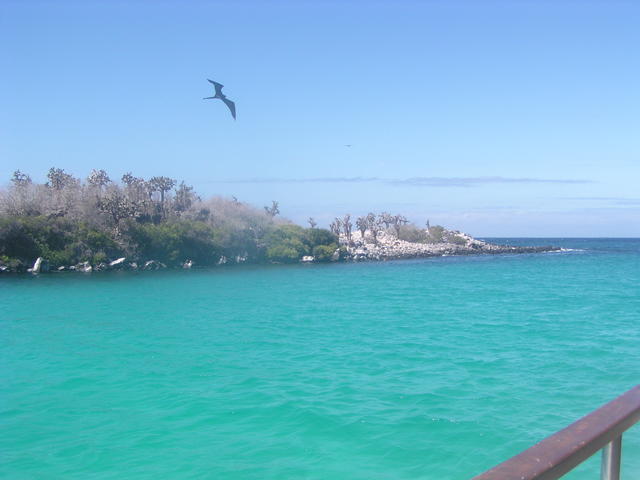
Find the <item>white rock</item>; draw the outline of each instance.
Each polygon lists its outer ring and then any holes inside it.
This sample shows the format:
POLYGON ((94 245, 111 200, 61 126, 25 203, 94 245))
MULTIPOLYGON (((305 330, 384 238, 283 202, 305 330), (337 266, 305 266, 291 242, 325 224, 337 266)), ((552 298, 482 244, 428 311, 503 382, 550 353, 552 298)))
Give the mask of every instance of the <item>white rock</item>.
POLYGON ((42 257, 38 257, 35 262, 33 266, 30 270, 30 272, 35 274, 40 273, 41 268, 43 260, 43 258, 42 257))
POLYGON ((75 270, 81 272, 85 273, 89 273, 93 271, 93 267, 90 265, 88 261, 85 261, 75 266, 75 270))
POLYGON ((109 267, 111 267, 122 266, 124 262, 126 259, 126 257, 121 257, 109 263, 109 267))
POLYGON ((150 260, 144 263, 143 270, 157 270, 161 268, 166 268, 166 265, 158 261, 154 260, 150 260))

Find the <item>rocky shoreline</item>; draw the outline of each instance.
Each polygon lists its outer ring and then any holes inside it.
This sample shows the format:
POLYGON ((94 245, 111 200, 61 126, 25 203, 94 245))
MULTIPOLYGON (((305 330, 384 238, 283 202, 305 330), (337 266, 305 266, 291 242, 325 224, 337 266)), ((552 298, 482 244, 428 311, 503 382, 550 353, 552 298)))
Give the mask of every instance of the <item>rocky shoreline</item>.
POLYGON ((343 235, 339 236, 341 245, 346 251, 345 260, 356 261, 378 261, 456 255, 501 254, 513 254, 536 253, 555 251, 560 251, 560 247, 546 246, 511 246, 494 244, 476 239, 467 234, 457 231, 445 230, 445 242, 433 243, 422 243, 410 242, 399 239, 394 235, 383 231, 377 232, 375 236, 367 230, 364 236, 360 233, 353 234, 350 240, 343 235))
MULTIPOLYGON (((331 257, 330 262, 383 261, 448 256, 495 254, 521 254, 560 251, 560 247, 546 246, 518 246, 498 245, 476 239, 469 235, 458 231, 444 230, 443 241, 430 243, 411 242, 400 239, 390 231, 378 231, 374 234, 368 230, 363 233, 359 232, 348 236, 341 234, 339 238, 339 247, 331 257)), ((122 257, 109 262, 102 262, 94 265, 87 261, 74 265, 51 268, 47 259, 40 257, 25 272, 35 274, 54 272, 74 272, 85 273, 120 270, 135 271, 151 271, 167 269, 167 265, 156 260, 136 261, 122 257)), ((225 257, 221 257, 216 265, 249 263, 247 257, 238 257, 231 261, 225 257)), ((0 265, 0 273, 25 273, 24 269, 13 269, 6 265, 0 265)), ((188 259, 174 267, 182 269, 191 269, 195 263, 188 259)), ((300 263, 318 263, 314 256, 302 256, 300 263)))

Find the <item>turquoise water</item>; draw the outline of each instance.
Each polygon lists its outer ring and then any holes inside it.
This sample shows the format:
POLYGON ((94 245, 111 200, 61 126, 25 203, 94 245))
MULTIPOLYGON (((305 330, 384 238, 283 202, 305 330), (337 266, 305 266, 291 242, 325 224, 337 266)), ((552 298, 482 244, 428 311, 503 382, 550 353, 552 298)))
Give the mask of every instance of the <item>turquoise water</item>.
MULTIPOLYGON (((382 263, 223 268, 199 271, 81 274, 0 277, 0 477, 15 479, 95 478, 350 479, 465 479, 477 474, 554 432, 640 382, 640 240, 508 240, 515 244, 555 244, 580 250, 536 255, 457 257, 382 263)), ((623 477, 640 478, 640 425, 624 435, 623 477)), ((590 461, 570 478, 598 478, 599 458, 590 461)))

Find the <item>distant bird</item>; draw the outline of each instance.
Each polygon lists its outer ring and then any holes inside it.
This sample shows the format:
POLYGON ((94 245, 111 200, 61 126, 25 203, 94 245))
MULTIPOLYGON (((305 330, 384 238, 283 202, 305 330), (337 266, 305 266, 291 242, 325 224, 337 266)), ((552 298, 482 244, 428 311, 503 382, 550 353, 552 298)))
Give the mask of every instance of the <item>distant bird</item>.
POLYGON ((343 146, 348 147, 352 147, 352 144, 346 144, 343 146))
POLYGON ((212 97, 205 97, 202 99, 219 99, 223 101, 229 109, 234 120, 236 119, 236 114, 235 103, 227 98, 222 92, 223 85, 217 82, 207 79, 210 83, 214 85, 215 89, 215 95, 212 97))

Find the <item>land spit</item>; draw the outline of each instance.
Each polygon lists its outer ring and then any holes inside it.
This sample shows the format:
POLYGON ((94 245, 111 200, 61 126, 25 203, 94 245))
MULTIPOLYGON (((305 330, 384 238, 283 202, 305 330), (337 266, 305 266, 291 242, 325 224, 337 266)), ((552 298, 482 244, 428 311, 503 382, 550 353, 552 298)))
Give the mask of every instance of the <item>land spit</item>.
POLYGON ((343 258, 348 261, 387 260, 417 258, 454 255, 495 254, 515 254, 560 251, 560 247, 546 246, 517 246, 499 245, 476 239, 469 235, 458 231, 444 230, 442 242, 427 243, 411 242, 400 239, 392 233, 385 231, 378 231, 375 236, 368 229, 363 236, 361 232, 352 233, 350 239, 344 234, 340 234, 340 243, 343 248, 343 258))

